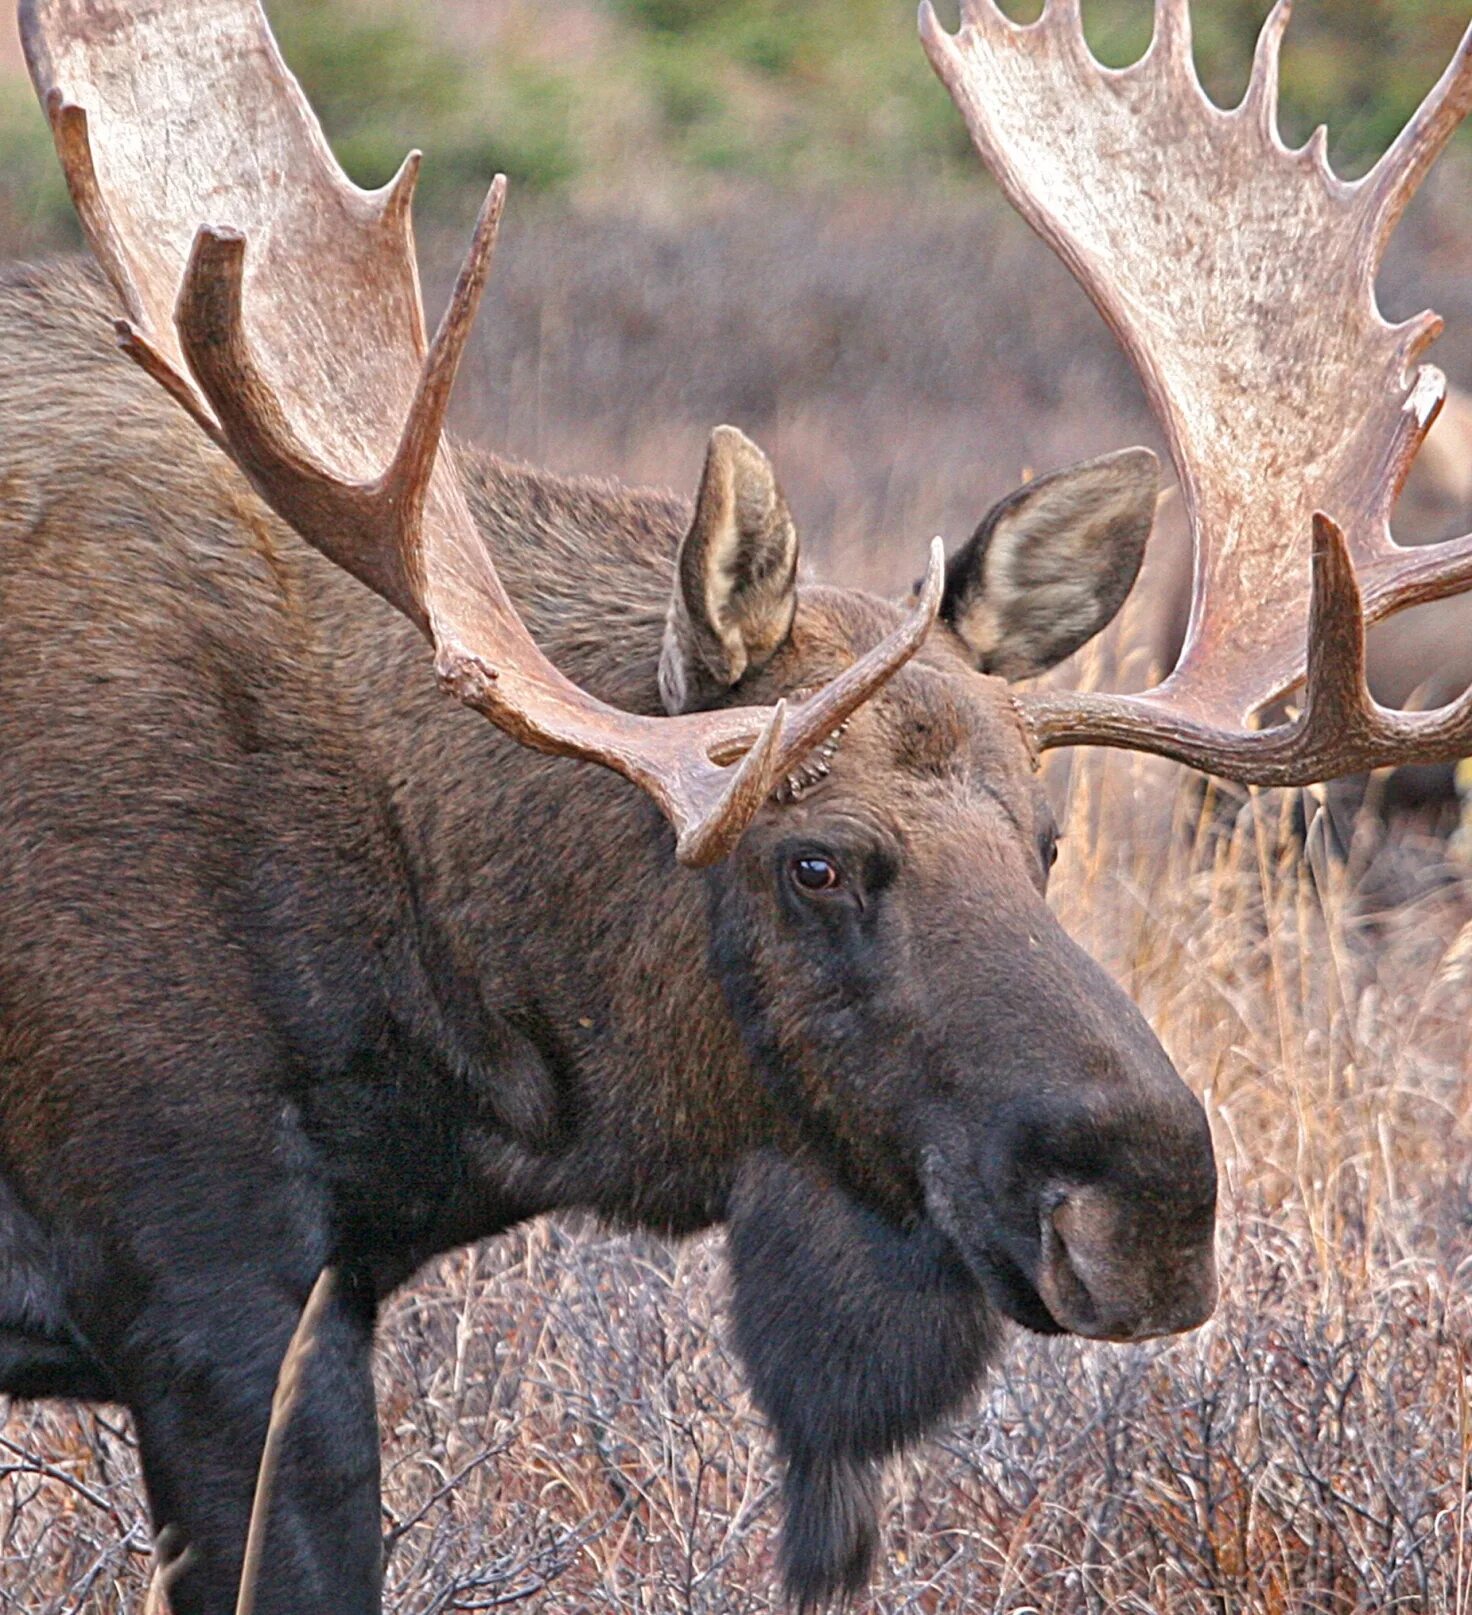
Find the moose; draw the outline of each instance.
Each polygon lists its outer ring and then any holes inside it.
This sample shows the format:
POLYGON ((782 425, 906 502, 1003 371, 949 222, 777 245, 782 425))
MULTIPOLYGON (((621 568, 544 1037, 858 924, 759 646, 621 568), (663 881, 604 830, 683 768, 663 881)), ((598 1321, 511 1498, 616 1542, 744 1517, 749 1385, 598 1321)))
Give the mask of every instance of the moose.
POLYGON ((380 192, 343 177, 254 0, 22 0, 23 43, 95 261, 9 269, 0 294, 0 1392, 119 1401, 135 1419, 153 1521, 183 1552, 169 1596, 178 1615, 233 1610, 278 1365, 322 1272, 334 1274, 275 1474, 254 1605, 259 1615, 368 1615, 380 1606, 378 1446, 369 1362, 377 1306, 432 1255, 562 1206, 669 1235, 728 1228, 736 1347, 785 1461, 782 1567, 789 1596, 809 1608, 862 1586, 875 1553, 879 1467, 971 1395, 1011 1322, 1117 1342, 1193 1328, 1213 1311, 1215 1170, 1205 1113, 1124 993, 1060 930, 1044 899, 1056 834, 1038 774, 1041 751, 1082 742, 1138 748, 1246 782, 1289 784, 1468 748, 1472 702, 1412 715, 1376 707, 1364 687, 1364 623, 1472 582, 1472 536, 1427 551, 1395 546, 1387 513, 1442 395, 1439 375, 1415 364, 1437 321, 1383 322, 1372 280, 1395 219, 1472 100, 1472 38, 1377 168, 1353 185, 1278 138, 1273 100, 1286 4, 1271 13, 1242 106, 1215 108, 1193 73, 1186 0, 1161 0, 1151 51, 1122 73, 1095 63, 1070 0, 1025 27, 972 0, 953 36, 922 6, 922 42, 1005 193, 1077 273, 1131 354, 1162 420, 1195 532, 1195 595, 1180 664, 1142 696, 1017 688, 1100 632, 1130 591, 1154 516, 1156 458, 1127 447, 1013 492, 900 603, 800 579, 796 528, 767 458, 734 427, 715 428, 693 501, 504 464, 444 438, 445 409, 487 276, 505 185, 493 184, 446 312, 430 337, 419 297, 410 211, 417 156, 380 192), (1302 686, 1284 722, 1255 728, 1257 710, 1302 686))

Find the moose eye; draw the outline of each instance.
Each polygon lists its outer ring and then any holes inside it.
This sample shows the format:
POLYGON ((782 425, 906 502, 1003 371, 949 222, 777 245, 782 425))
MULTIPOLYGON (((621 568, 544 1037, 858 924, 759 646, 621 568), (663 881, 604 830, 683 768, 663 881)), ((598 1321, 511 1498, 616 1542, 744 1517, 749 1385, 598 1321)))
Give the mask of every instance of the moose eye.
POLYGON ((830 859, 822 855, 808 854, 793 858, 789 867, 791 879, 798 888, 806 893, 819 893, 834 890, 841 885, 842 877, 836 864, 830 859))
POLYGON ((1050 824, 1041 835, 1039 841, 1039 851, 1043 871, 1045 875, 1052 870, 1057 861, 1058 856, 1060 833, 1050 824))

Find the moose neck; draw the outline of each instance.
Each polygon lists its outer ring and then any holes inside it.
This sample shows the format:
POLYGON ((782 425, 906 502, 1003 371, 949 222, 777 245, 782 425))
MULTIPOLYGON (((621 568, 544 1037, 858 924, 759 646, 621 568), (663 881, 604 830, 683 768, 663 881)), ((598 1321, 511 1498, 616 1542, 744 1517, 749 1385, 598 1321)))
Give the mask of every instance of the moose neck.
MULTIPOLYGON (((395 652, 386 658, 376 633, 351 671, 366 696, 362 716, 390 783, 392 818, 415 894, 414 921, 433 1038, 454 1058, 471 1060, 511 1125, 489 1128, 481 1144, 486 1170, 529 1205, 589 1203, 604 1214, 670 1230, 696 1227, 721 1215, 730 1175, 743 1152, 772 1138, 775 1124, 709 968, 706 880, 675 864, 671 832, 649 800, 603 769, 529 752, 442 696, 426 673, 423 641, 374 612, 395 652)), ((632 712, 659 712, 656 669, 676 547, 689 510, 672 496, 561 478, 468 453, 462 457, 471 504, 518 610, 553 661, 590 692, 632 712)))

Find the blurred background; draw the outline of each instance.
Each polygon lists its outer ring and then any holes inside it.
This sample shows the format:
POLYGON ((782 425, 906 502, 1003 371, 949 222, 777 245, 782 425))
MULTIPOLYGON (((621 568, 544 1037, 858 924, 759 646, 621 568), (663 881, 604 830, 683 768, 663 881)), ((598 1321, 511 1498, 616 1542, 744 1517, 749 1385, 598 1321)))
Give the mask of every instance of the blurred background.
MULTIPOLYGON (((554 7, 528 0, 276 0, 268 8, 288 60, 302 79, 344 164, 362 185, 382 183, 411 144, 427 151, 419 201, 437 219, 454 219, 490 172, 504 168, 521 192, 651 215, 751 180, 810 195, 975 185, 974 167, 960 125, 915 44, 910 0, 565 0, 554 7)), ((1283 124, 1292 144, 1326 121, 1335 164, 1348 176, 1360 171, 1397 131, 1448 60, 1466 19, 1456 0, 1308 0, 1295 17, 1283 66, 1283 124)), ((9 248, 26 250, 75 239, 24 77, 12 25, 5 44, 0 196, 9 248)), ((1196 8, 1196 56, 1205 85, 1224 106, 1240 96, 1265 6, 1260 0, 1213 0, 1196 8)), ((1149 40, 1151 14, 1142 0, 1088 0, 1084 23, 1100 60, 1118 67, 1138 57, 1149 40)), ((1039 0, 1013 0, 1006 9, 1020 21, 1037 15, 1039 0)), ((941 19, 954 26, 956 0, 939 0, 941 19)))
MULTIPOLYGON (((1185 1341, 1123 1350, 1020 1341, 970 1418, 896 1471, 874 1611, 1308 1615, 1471 1610, 1472 1065, 1472 899, 1452 772, 1333 794, 1219 792, 1162 763, 1092 752, 1054 779, 1065 836, 1053 897, 1064 920, 1140 1002, 1212 1117, 1223 1169, 1223 1304, 1215 1322, 1185 1341)), ((418 218, 428 295, 442 297, 490 173, 513 181, 502 246, 455 405, 461 435, 549 467, 693 489, 710 428, 734 420, 772 453, 818 574, 887 589, 909 586, 933 532, 959 543, 990 504, 1030 472, 1159 436, 1128 366, 1082 293, 995 193, 919 48, 908 0, 266 0, 286 52, 354 179, 380 185, 412 145, 425 149, 418 218)), ((516 1606, 553 1612, 774 1611, 775 1467, 720 1333, 720 1238, 681 1247, 617 1239, 550 1220, 438 1264, 394 1301, 381 1338, 389 1608, 398 1615, 516 1606)), ((126 1420, 38 1405, 0 1410, 0 1615, 88 1615, 139 1608, 153 1570, 126 1420)), ((1301 0, 1285 47, 1282 124, 1291 144, 1325 121, 1339 172, 1363 173, 1444 68, 1467 21, 1467 0, 1301 0)), ((1472 134, 1464 129, 1396 233, 1380 290, 1389 317, 1435 307, 1448 323, 1430 358, 1472 391, 1472 134)), ((78 234, 12 32, 0 44, 0 257, 74 249, 78 234)), ((1171 652, 1187 570, 1178 501, 1166 503, 1143 581, 1119 628, 1066 676, 1136 686, 1171 652)), ((1374 678, 1387 699, 1436 700, 1472 681, 1472 609, 1452 601, 1377 632, 1374 678)), ((1460 400, 1436 428, 1397 516, 1401 539, 1422 542, 1472 527, 1472 406, 1460 400)), ((1240 95, 1266 0, 1197 0, 1197 61, 1222 104, 1240 95)), ((1146 0, 1084 0, 1086 27, 1102 60, 1123 66, 1148 43, 1146 0)))

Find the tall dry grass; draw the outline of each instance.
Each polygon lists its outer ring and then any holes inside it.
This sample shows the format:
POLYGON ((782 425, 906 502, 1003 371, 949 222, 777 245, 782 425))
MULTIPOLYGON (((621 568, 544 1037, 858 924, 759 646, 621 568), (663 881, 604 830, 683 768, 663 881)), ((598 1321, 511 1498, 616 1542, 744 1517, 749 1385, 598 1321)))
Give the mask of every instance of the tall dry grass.
MULTIPOLYGON (((1409 1610, 1461 1615, 1472 1607, 1467 1269, 1472 1255, 1469 1047, 1472 881, 1428 828, 1324 812, 1315 796, 1210 792, 1168 765, 1095 752, 1066 761, 1053 781, 1065 834, 1053 895, 1062 919, 1135 995, 1212 1117, 1222 1165, 1222 1303, 1211 1324, 1182 1341, 1124 1348, 1018 1338, 965 1419, 895 1467, 873 1611, 1213 1615, 1409 1610)), ((918 555, 930 530, 958 537, 1019 472, 1149 435, 1138 400, 1102 333, 1038 250, 982 210, 962 222, 918 209, 788 211, 685 228, 544 218, 513 232, 465 407, 492 441, 564 465, 690 482, 705 428, 732 415, 771 443, 830 576, 849 566, 881 585, 907 581, 900 534, 918 555)), ((503 1608, 635 1614, 775 1611, 776 1471, 724 1338, 719 1236, 673 1248, 552 1219, 438 1262, 386 1308, 377 1363, 384 1446, 388 1608, 400 1615, 503 1608)), ((38 1404, 0 1409, 0 1615, 109 1614, 143 1607, 154 1566, 126 1418, 38 1404)), ((1137 684, 1159 640, 1150 583, 1119 629, 1073 676, 1137 684)), ((1425 261, 1470 303, 1452 253, 1434 242, 1425 261)))

